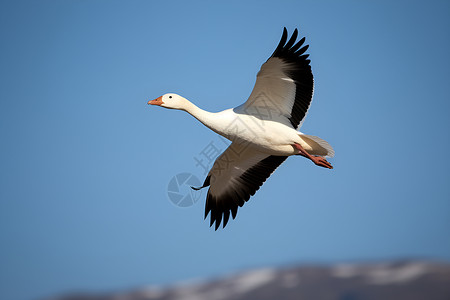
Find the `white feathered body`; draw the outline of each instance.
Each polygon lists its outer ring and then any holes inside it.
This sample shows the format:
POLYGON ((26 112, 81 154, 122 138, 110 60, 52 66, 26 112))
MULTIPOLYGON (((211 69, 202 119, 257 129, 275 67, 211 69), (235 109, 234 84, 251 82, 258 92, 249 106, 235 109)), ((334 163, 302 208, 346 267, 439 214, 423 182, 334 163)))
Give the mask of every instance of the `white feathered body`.
POLYGON ((331 157, 335 154, 331 146, 325 141, 317 137, 306 135, 296 130, 290 126, 273 120, 265 120, 255 116, 241 113, 237 113, 240 108, 228 109, 217 113, 213 113, 206 121, 199 118, 199 120, 212 130, 231 141, 251 146, 260 151, 270 155, 287 156, 300 154, 298 150, 291 145, 298 143, 311 154, 331 157))

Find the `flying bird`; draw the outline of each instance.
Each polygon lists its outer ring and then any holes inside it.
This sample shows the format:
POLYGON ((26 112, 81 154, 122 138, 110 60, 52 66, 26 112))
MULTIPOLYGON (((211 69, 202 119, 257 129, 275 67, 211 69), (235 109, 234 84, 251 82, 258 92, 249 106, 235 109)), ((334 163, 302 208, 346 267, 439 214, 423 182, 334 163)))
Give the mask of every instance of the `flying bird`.
POLYGON ((223 220, 223 228, 227 225, 230 215, 235 219, 238 208, 251 198, 266 180, 289 156, 299 155, 309 159, 318 166, 331 169, 334 167, 324 158, 334 156, 334 150, 328 143, 319 137, 303 134, 299 130, 306 116, 312 100, 314 83, 309 58, 305 52, 310 45, 305 45, 305 36, 297 42, 298 31, 296 28, 289 40, 286 28, 284 28, 280 42, 273 53, 263 65, 258 73, 255 85, 247 101, 239 106, 219 112, 209 112, 201 109, 180 95, 169 93, 147 102, 148 104, 186 111, 211 130, 231 141, 230 145, 215 161, 202 186, 193 189, 197 190, 209 186, 205 208, 205 220, 210 212, 210 227, 215 223, 216 231, 223 220))

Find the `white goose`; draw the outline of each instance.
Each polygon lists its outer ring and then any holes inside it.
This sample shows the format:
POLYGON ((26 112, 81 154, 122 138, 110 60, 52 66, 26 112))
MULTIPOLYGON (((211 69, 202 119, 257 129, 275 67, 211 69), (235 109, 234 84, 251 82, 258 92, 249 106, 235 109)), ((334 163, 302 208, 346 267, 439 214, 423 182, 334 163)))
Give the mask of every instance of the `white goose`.
POLYGON ((203 185, 195 190, 210 186, 206 199, 205 218, 211 212, 211 227, 215 223, 216 231, 222 221, 225 228, 231 214, 234 220, 239 206, 243 206, 280 164, 284 162, 289 155, 300 155, 306 157, 319 166, 332 169, 331 164, 323 157, 334 157, 334 151, 327 142, 317 137, 304 134, 298 131, 307 113, 313 94, 313 77, 306 52, 308 45, 303 46, 305 37, 296 43, 298 32, 296 28, 288 42, 288 34, 285 27, 281 40, 271 57, 261 66, 253 91, 247 101, 238 107, 215 113, 204 111, 177 94, 169 93, 148 102, 150 104, 172 109, 184 110, 193 116, 208 128, 230 140, 231 144, 216 160, 205 180, 203 185))

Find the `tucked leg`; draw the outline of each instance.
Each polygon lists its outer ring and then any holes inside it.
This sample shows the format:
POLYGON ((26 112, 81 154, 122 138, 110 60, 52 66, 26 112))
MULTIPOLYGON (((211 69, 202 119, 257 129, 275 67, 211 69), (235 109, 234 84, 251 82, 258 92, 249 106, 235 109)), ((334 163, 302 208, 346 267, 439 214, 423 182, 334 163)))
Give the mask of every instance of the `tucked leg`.
POLYGON ((331 169, 333 169, 332 165, 324 158, 320 156, 314 156, 309 154, 301 145, 297 144, 293 144, 293 148, 294 147, 300 151, 300 153, 299 154, 309 159, 319 166, 331 169))

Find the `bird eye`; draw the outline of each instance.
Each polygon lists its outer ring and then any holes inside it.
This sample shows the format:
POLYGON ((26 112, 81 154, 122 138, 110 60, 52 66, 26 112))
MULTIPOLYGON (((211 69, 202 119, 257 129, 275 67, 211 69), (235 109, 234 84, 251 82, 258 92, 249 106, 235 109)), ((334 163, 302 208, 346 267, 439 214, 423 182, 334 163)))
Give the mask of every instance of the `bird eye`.
POLYGON ((169 98, 172 98, 172 96, 169 96, 169 98))

